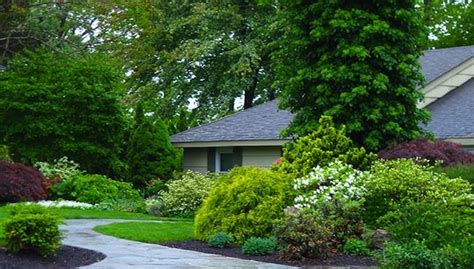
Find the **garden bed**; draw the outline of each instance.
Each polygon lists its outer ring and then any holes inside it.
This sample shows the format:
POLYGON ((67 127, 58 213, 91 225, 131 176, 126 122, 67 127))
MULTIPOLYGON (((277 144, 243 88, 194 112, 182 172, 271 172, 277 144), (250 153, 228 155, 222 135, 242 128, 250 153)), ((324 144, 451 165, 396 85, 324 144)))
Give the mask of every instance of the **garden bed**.
POLYGON ((0 269, 13 269, 17 268, 26 269, 32 268, 37 269, 45 269, 74 268, 92 264, 101 261, 106 257, 104 254, 94 251, 81 248, 63 245, 59 250, 55 257, 43 258, 37 254, 29 251, 24 251, 17 254, 8 253, 0 247, 0 269))
POLYGON ((195 251, 237 258, 249 260, 254 260, 263 262, 272 263, 295 266, 321 265, 324 266, 376 266, 377 264, 375 259, 368 257, 354 256, 339 254, 333 256, 325 260, 313 259, 306 259, 302 261, 290 261, 281 259, 278 253, 274 253, 273 255, 259 256, 242 255, 241 249, 237 247, 225 248, 222 249, 209 247, 206 243, 195 240, 191 240, 189 241, 183 241, 164 243, 159 243, 161 245, 169 247, 195 251))

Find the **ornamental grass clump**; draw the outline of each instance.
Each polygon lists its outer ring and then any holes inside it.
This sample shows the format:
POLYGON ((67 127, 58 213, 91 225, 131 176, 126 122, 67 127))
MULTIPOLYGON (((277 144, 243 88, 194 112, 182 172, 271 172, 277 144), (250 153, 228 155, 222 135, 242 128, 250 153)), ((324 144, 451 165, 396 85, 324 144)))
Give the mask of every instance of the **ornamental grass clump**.
POLYGON ((10 208, 11 213, 10 217, 6 220, 4 228, 5 232, 6 246, 8 251, 15 253, 19 252, 21 250, 30 250, 39 253, 42 257, 54 256, 57 252, 61 245, 61 237, 62 233, 59 229, 60 219, 45 208, 37 205, 18 205, 10 208))

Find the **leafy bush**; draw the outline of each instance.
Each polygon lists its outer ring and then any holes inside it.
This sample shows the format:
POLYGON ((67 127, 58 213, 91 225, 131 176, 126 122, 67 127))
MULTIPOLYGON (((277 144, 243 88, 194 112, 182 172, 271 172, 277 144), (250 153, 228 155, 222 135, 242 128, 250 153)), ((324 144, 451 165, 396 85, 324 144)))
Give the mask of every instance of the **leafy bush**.
POLYGON ((388 243, 384 251, 381 263, 381 268, 392 269, 432 269, 451 268, 449 259, 440 251, 434 251, 429 249, 424 245, 416 240, 409 243, 401 244, 388 243))
POLYGON ((166 189, 166 183, 162 180, 158 178, 154 179, 150 179, 146 182, 145 186, 142 190, 142 196, 146 198, 156 196, 166 189))
POLYGON ((7 209, 8 209, 10 215, 13 216, 27 214, 45 214, 49 213, 48 209, 40 205, 35 204, 19 203, 14 203, 16 204, 11 204, 7 205, 7 209))
POLYGON ((452 142, 441 140, 436 140, 432 141, 424 138, 401 143, 380 151, 379 156, 380 158, 388 160, 404 158, 416 158, 427 159, 433 164, 437 161, 442 161, 444 166, 451 166, 457 164, 467 164, 474 163, 474 154, 467 151, 460 145, 452 142))
POLYGON ((474 165, 470 164, 461 164, 452 166, 449 167, 437 168, 437 171, 440 172, 445 173, 448 177, 453 178, 460 178, 464 179, 468 181, 472 184, 474 184, 474 165))
POLYGON ((224 248, 230 246, 234 241, 233 237, 225 233, 221 232, 220 232, 210 236, 208 240, 208 245, 215 248, 224 248))
POLYGON ((324 116, 320 119, 318 129, 309 135, 297 138, 296 141, 286 144, 283 148, 283 153, 278 163, 274 168, 275 169, 292 175, 296 178, 304 176, 311 172, 312 169, 317 166, 324 166, 333 161, 338 160, 353 165, 357 168, 364 168, 370 165, 371 162, 377 158, 374 154, 367 154, 364 148, 357 148, 350 139, 346 135, 344 126, 339 129, 335 127, 330 117, 324 116))
POLYGON ((369 254, 369 250, 368 246, 366 242, 362 240, 351 238, 349 239, 348 239, 344 245, 343 249, 344 253, 354 255, 365 256, 369 254))
POLYGON ((61 158, 51 163, 45 162, 38 162, 34 165, 46 178, 59 181, 68 179, 83 172, 80 169, 78 164, 64 156, 61 158))
POLYGON ((280 244, 283 245, 282 256, 291 260, 299 260, 305 258, 326 258, 328 254, 336 250, 337 245, 334 239, 334 224, 332 220, 326 219, 318 213, 308 210, 302 210, 291 216, 286 221, 282 221, 275 226, 275 233, 280 244))
POLYGON ((206 175, 196 172, 188 171, 179 178, 171 181, 167 183, 167 190, 160 195, 163 203, 163 215, 168 216, 184 216, 186 217, 193 216, 202 203, 202 202, 216 181, 214 175, 206 175))
POLYGON ((28 206, 12 207, 12 216, 7 219, 4 226, 5 232, 6 246, 8 251, 16 253, 21 250, 26 249, 39 252, 43 257, 55 255, 61 244, 61 237, 62 233, 59 229, 59 225, 61 222, 57 216, 48 213, 46 209, 40 207, 28 206))
POLYGON ((260 256, 269 255, 273 253, 277 248, 277 243, 275 238, 274 237, 266 238, 250 237, 252 238, 247 239, 243 245, 242 248, 242 253, 248 255, 260 256))
POLYGON ((10 162, 11 160, 11 158, 9 152, 8 147, 3 145, 0 145, 0 161, 10 162))
POLYGON ((145 201, 145 208, 147 213, 151 215, 160 216, 164 215, 163 214, 162 212, 163 204, 162 199, 156 196, 154 196, 147 198, 145 201))
POLYGON ((145 205, 138 191, 134 189, 130 183, 116 181, 101 175, 78 175, 63 181, 57 185, 57 192, 59 197, 66 200, 71 200, 93 204, 104 204, 104 209, 109 209, 129 211, 140 211, 144 210, 145 205))
POLYGON ((285 175, 265 169, 253 167, 240 167, 232 169, 228 174, 222 176, 211 190, 205 199, 202 206, 198 211, 195 218, 195 237, 199 240, 206 241, 210 235, 222 231, 234 237, 237 243, 243 243, 244 240, 252 236, 263 237, 270 235, 274 221, 283 217, 284 209, 292 199, 291 188, 291 182, 287 179, 285 175))
POLYGON ((474 258, 471 253, 474 253, 474 227, 473 222, 474 210, 472 207, 473 198, 468 196, 467 199, 444 202, 433 203, 433 202, 410 203, 396 211, 387 214, 379 220, 380 224, 393 235, 395 240, 404 243, 408 243, 414 240, 422 241, 429 249, 444 249, 449 250, 450 261, 451 259, 453 264, 461 265, 462 268, 470 268, 474 267, 474 258))
POLYGON ((311 209, 332 222, 334 226, 335 238, 341 246, 350 237, 361 237, 363 230, 362 211, 364 210, 362 206, 364 190, 362 186, 364 180, 369 174, 356 170, 351 165, 345 164, 339 161, 335 161, 324 167, 315 167, 311 173, 304 177, 296 180, 294 186, 299 195, 295 199, 295 207, 311 209))
POLYGON ((33 168, 17 163, 0 162, 0 203, 8 202, 29 201, 36 201, 46 199, 46 190, 45 179, 39 171, 33 168))
POLYGON ((444 174, 435 172, 433 167, 426 164, 422 164, 410 159, 399 159, 401 160, 378 161, 371 167, 370 174, 364 181, 364 186, 366 190, 365 197, 365 205, 366 211, 365 221, 372 224, 380 217, 412 201, 438 201, 443 199, 447 200, 451 198, 470 193, 471 187, 467 181, 459 178, 451 179, 444 174))

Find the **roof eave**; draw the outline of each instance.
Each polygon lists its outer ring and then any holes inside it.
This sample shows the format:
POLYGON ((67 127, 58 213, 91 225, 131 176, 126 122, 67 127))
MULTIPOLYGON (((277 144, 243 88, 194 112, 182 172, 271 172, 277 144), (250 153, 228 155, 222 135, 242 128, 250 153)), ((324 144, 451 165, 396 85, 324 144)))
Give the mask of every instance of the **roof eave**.
POLYGON ((281 146, 291 140, 289 139, 269 139, 261 140, 257 139, 255 140, 243 140, 221 141, 203 141, 181 142, 171 142, 175 147, 182 148, 193 148, 214 147, 223 147, 246 146, 281 146))

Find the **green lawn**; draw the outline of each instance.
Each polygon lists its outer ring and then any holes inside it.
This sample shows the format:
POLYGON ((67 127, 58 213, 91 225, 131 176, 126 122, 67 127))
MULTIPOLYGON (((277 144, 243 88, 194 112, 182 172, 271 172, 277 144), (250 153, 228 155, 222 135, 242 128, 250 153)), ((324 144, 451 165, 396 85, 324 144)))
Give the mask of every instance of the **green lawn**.
POLYGON ((98 226, 93 229, 96 231, 108 235, 130 240, 151 243, 159 243, 177 241, 189 240, 193 239, 193 222, 165 222, 161 223, 147 222, 124 222, 122 223, 116 223, 98 226))
MULTIPOLYGON (((62 208, 60 209, 52 209, 53 212, 55 212, 60 216, 65 219, 116 219, 139 220, 156 220, 179 221, 187 221, 192 225, 189 219, 171 218, 163 218, 149 215, 145 214, 135 213, 122 212, 118 211, 105 211, 93 209, 70 209, 62 208)), ((4 237, 3 224, 9 214, 6 206, 0 204, 0 246, 5 245, 4 237)), ((172 223, 175 225, 177 223, 172 223)), ((192 234, 192 227, 191 232, 192 234)))

